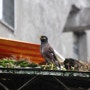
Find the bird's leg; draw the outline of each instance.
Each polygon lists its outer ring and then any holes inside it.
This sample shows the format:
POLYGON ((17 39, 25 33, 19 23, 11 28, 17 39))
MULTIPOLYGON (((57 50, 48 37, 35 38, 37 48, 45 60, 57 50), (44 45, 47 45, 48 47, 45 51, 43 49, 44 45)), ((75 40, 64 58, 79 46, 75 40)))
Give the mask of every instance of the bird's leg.
POLYGON ((44 65, 44 70, 45 70, 47 66, 47 62, 45 66, 44 65))
POLYGON ((52 71, 54 66, 52 62, 51 64, 51 69, 52 71))
POLYGON ((67 66, 68 64, 68 70, 70 70, 70 66, 68 62, 67 66))

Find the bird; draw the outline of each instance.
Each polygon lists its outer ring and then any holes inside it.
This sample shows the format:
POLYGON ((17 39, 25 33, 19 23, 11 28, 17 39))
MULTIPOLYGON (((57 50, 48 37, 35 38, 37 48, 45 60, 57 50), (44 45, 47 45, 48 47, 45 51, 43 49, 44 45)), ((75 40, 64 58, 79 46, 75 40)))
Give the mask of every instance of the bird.
POLYGON ((65 65, 66 70, 71 70, 71 68, 75 66, 75 64, 76 60, 71 58, 65 58, 64 63, 64 67, 65 65))
POLYGON ((40 50, 41 54, 46 61, 46 63, 51 63, 55 65, 59 70, 60 68, 60 64, 55 54, 54 50, 50 45, 48 42, 48 37, 43 35, 40 37, 41 45, 40 46, 40 50))

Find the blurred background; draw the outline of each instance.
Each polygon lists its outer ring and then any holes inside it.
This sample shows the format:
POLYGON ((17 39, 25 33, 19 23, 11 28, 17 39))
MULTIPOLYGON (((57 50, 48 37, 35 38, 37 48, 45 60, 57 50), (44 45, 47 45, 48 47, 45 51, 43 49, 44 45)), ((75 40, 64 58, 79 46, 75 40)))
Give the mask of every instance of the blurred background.
POLYGON ((85 61, 89 61, 90 62, 90 40, 90 0, 0 0, 0 37, 13 39, 28 42, 38 44, 40 44, 40 41, 38 37, 42 35, 46 35, 49 39, 49 42, 52 47, 56 50, 63 56, 67 58, 71 58, 78 59, 85 61))

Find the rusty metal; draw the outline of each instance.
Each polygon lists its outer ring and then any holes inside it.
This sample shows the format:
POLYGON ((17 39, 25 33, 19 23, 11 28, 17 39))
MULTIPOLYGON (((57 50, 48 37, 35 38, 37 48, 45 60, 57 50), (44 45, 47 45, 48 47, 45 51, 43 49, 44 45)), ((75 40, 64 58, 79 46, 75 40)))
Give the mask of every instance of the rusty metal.
MULTIPOLYGON (((66 88, 66 90, 71 90, 69 89, 70 85, 72 88, 73 86, 77 87, 81 86, 86 88, 90 88, 90 84, 89 86, 90 80, 90 72, 86 72, 74 71, 68 71, 52 70, 43 70, 39 68, 0 68, 0 81, 1 83, 4 82, 3 85, 5 84, 6 87, 10 88, 8 89, 4 89, 7 90, 12 90, 13 86, 7 85, 6 86, 5 82, 13 82, 13 84, 14 86, 14 83, 17 84, 13 90, 23 90, 24 87, 24 89, 26 88, 31 85, 32 85, 32 82, 34 82, 34 83, 39 81, 43 79, 46 80, 45 82, 43 81, 42 80, 43 84, 47 82, 49 83, 49 81, 51 82, 53 81, 55 83, 59 83, 59 85, 60 85, 64 88, 66 88), (4 77, 7 80, 3 80, 4 77), (26 80, 22 81, 22 78, 26 80), (78 83, 75 83, 76 82, 78 83), (22 84, 19 84, 20 83, 22 84)), ((41 88, 40 90, 42 90, 41 88)))

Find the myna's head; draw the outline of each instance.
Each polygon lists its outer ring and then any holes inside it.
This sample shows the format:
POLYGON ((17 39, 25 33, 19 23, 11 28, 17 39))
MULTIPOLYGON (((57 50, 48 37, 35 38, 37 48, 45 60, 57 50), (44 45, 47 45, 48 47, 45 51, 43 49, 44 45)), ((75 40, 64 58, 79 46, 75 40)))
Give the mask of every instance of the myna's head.
POLYGON ((40 38, 41 42, 47 42, 48 40, 49 39, 45 36, 41 36, 40 38))

